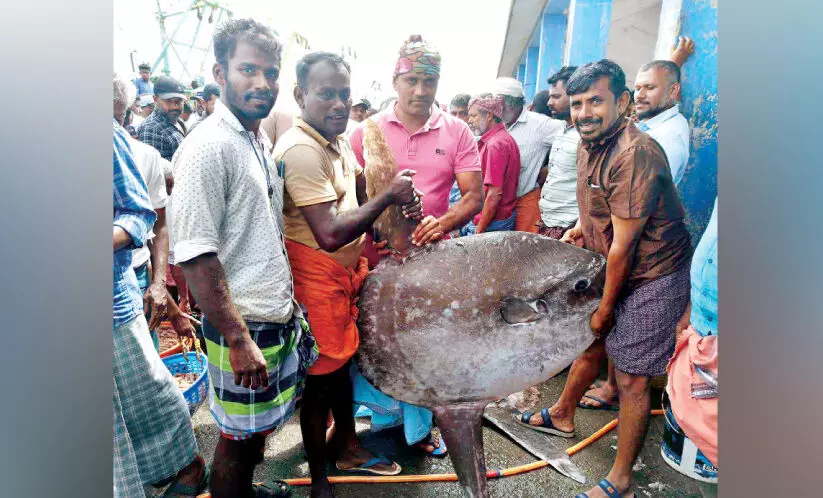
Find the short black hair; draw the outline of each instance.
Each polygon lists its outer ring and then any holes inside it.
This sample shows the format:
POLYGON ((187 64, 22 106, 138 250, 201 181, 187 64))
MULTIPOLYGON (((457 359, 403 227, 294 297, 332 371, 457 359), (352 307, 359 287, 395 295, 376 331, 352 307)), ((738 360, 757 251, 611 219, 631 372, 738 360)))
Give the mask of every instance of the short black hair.
POLYGON ((541 114, 551 117, 551 112, 548 106, 549 92, 548 90, 543 90, 536 94, 533 100, 533 106, 532 111, 541 114))
POLYGON ((658 69, 662 69, 666 74, 669 85, 680 82, 681 72, 679 66, 673 62, 668 60, 655 60, 643 65, 638 72, 644 72, 653 68, 658 69))
POLYGON ((215 83, 209 83, 203 87, 203 91, 202 92, 203 98, 206 102, 210 101, 212 95, 220 97, 220 86, 215 83))
POLYGON ((327 62, 335 66, 343 66, 351 74, 351 69, 349 63, 345 61, 342 57, 335 53, 319 51, 307 54, 297 62, 296 67, 297 84, 302 88, 306 89, 308 74, 312 66, 320 62, 327 62))
POLYGON ((450 105, 452 107, 468 107, 469 101, 471 100, 471 96, 468 94, 458 94, 451 100, 450 105))
POLYGON ((275 54, 278 60, 282 60, 282 45, 269 27, 251 19, 227 19, 215 32, 213 39, 215 57, 216 62, 227 68, 229 58, 234 55, 238 41, 242 40, 265 52, 271 52, 275 54))
POLYGON ((579 68, 576 66, 562 66, 561 69, 547 79, 547 83, 552 86, 561 81, 567 83, 572 74, 579 68))
POLYGON ((613 61, 606 59, 602 59, 598 61, 586 64, 578 68, 571 76, 567 82, 566 87, 566 91, 569 96, 582 93, 586 91, 596 82, 603 77, 607 77, 609 82, 609 90, 614 94, 616 99, 626 90, 626 85, 625 74, 621 67, 613 61))

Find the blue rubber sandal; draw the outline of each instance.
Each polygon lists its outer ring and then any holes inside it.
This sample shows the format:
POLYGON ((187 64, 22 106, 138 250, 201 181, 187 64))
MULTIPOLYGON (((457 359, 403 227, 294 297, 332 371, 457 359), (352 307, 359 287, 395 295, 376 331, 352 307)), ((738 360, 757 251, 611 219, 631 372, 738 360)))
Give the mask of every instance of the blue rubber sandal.
POLYGON ((560 430, 555 427, 550 417, 548 408, 544 408, 540 412, 543 422, 540 426, 529 424, 530 419, 534 414, 534 412, 524 412, 519 417, 516 413, 514 416, 515 420, 520 424, 534 430, 566 438, 572 438, 576 435, 574 431, 569 432, 560 430))
MULTIPOLYGON (((606 478, 600 480, 597 484, 609 498, 623 498, 623 495, 617 491, 616 487, 611 484, 606 478)), ((581 493, 577 495, 576 494, 575 498, 590 498, 588 494, 584 493, 581 493)))
POLYGON ((382 456, 377 457, 373 457, 360 466, 345 469, 340 468, 339 464, 336 464, 337 469, 343 472, 350 473, 364 473, 381 476, 392 476, 397 475, 402 471, 402 467, 398 464, 382 456), (381 464, 389 466, 392 465, 396 466, 395 470, 389 471, 380 471, 372 468, 381 464))
POLYGON ((592 395, 584 395, 584 397, 600 403, 600 406, 594 406, 586 405, 580 402, 576 403, 579 408, 594 410, 619 411, 619 404, 614 403, 610 403, 604 400, 592 395))
POLYGON ((435 446, 434 434, 430 433, 427 439, 416 444, 418 445, 423 444, 428 444, 434 447, 434 451, 430 452, 421 449, 425 454, 431 456, 435 457, 440 458, 447 456, 448 452, 445 441, 441 436, 439 439, 440 446, 435 446))
POLYGON ((206 465, 203 470, 200 482, 196 485, 183 484, 178 481, 176 476, 171 484, 166 490, 162 496, 167 497, 187 496, 194 497, 198 496, 208 489, 210 477, 210 465, 206 465))

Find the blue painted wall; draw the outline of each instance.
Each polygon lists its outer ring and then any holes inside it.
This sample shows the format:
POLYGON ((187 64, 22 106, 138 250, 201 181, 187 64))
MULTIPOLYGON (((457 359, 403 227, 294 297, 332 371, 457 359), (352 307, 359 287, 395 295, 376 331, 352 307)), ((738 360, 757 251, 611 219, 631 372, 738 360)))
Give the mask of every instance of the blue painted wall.
POLYGON ((537 91, 546 90, 549 86, 546 80, 550 76, 556 73, 562 66, 566 33, 567 16, 560 14, 544 14, 542 18, 540 35, 539 39, 540 43, 538 60, 537 83, 537 91))
POLYGON ((611 21, 612 5, 612 0, 572 0, 569 15, 568 25, 569 33, 567 40, 568 46, 566 52, 565 65, 579 65, 605 58, 611 21))
POLYGON ((525 64, 519 64, 518 68, 517 79, 521 84, 525 82, 525 76, 526 68, 525 64))
POLYGON ((538 68, 539 48, 535 46, 527 48, 525 66, 526 66, 524 86, 525 99, 527 103, 531 102, 536 92, 537 72, 538 68))
POLYGON ((681 34, 692 38, 695 44, 695 52, 684 65, 681 76, 682 92, 681 111, 689 122, 691 133, 690 159, 679 187, 682 201, 687 212, 687 224, 695 245, 708 222, 717 192, 717 170, 718 136, 717 107, 718 102, 717 33, 718 29, 716 1, 706 0, 683 0, 681 14, 681 34))

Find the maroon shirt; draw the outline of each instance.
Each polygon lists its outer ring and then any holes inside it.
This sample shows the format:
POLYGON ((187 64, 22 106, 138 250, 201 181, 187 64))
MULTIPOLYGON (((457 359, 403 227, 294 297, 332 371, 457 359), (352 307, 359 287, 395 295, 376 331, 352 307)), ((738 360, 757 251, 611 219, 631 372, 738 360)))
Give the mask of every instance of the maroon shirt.
MULTIPOLYGON (((482 136, 478 143, 479 152, 481 159, 481 168, 483 179, 483 188, 484 200, 490 185, 502 187, 502 197, 495 217, 493 221, 504 220, 512 216, 517 200, 517 190, 520 172, 520 153, 517 143, 504 127, 503 123, 497 123, 482 136)), ((482 212, 474 218, 475 225, 481 220, 482 212)))
POLYGON ((665 153, 658 143, 627 120, 619 119, 608 133, 597 142, 591 143, 582 140, 578 148, 577 165, 578 169, 577 196, 585 247, 607 257, 613 238, 612 215, 625 219, 648 217, 637 245, 626 290, 632 290, 647 282, 671 273, 689 264, 691 249, 690 237, 684 223, 684 210, 673 182, 665 153))

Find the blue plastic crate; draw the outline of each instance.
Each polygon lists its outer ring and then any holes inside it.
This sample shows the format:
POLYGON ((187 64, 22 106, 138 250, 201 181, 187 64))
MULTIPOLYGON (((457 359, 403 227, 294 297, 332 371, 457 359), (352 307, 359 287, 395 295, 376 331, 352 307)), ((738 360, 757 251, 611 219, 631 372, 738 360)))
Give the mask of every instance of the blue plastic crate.
POLYGON ((198 373, 197 380, 187 389, 183 391, 183 395, 188 405, 190 413, 192 415, 207 398, 209 384, 207 371, 208 365, 208 360, 205 354, 201 354, 199 362, 195 352, 187 353, 188 360, 185 359, 182 353, 175 354, 161 359, 172 375, 180 373, 198 373))

